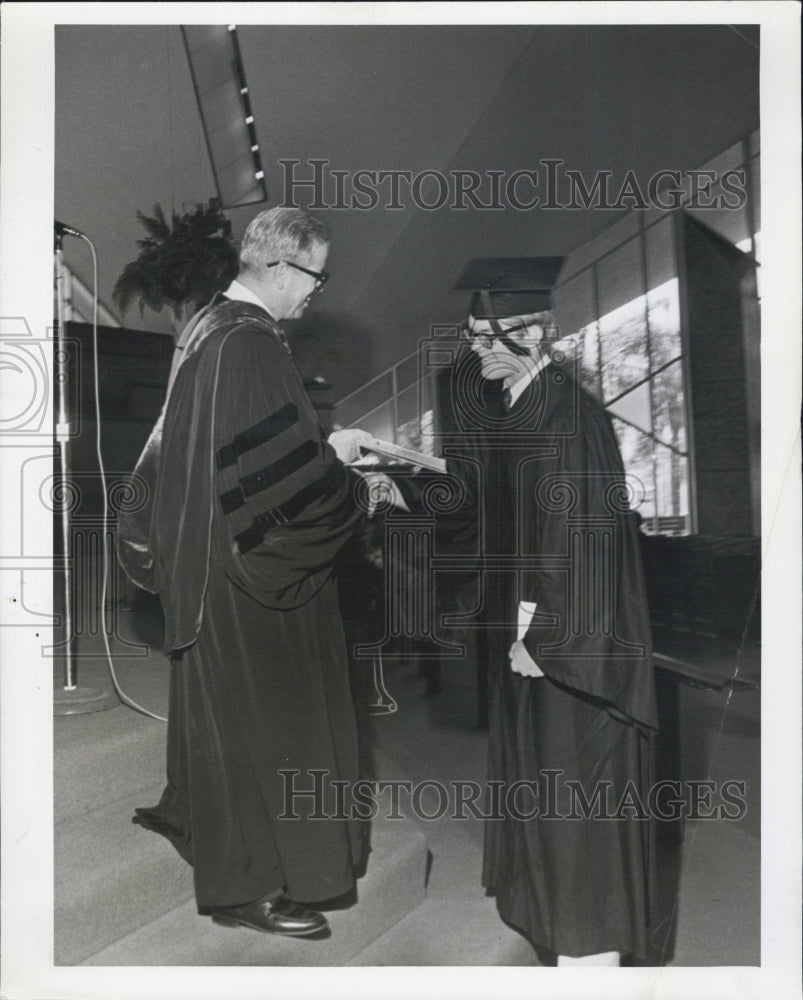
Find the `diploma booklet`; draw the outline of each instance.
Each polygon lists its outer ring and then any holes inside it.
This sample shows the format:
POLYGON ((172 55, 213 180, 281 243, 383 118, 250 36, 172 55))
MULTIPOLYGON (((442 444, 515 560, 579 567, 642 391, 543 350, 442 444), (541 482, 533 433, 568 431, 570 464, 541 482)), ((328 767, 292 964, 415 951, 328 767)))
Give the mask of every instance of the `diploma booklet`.
POLYGON ((446 472, 446 463, 444 459, 437 458, 375 437, 367 437, 359 441, 360 448, 365 453, 375 453, 386 458, 390 458, 404 463, 429 469, 433 471, 446 472))

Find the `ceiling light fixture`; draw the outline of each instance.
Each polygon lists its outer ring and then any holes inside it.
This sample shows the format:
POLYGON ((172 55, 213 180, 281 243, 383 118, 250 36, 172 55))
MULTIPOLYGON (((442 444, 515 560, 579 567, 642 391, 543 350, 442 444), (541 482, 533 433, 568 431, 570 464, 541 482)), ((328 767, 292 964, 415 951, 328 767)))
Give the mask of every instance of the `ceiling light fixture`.
POLYGON ((256 133, 254 117, 235 25, 191 25, 181 29, 218 195, 224 208, 267 202, 268 196, 256 133))

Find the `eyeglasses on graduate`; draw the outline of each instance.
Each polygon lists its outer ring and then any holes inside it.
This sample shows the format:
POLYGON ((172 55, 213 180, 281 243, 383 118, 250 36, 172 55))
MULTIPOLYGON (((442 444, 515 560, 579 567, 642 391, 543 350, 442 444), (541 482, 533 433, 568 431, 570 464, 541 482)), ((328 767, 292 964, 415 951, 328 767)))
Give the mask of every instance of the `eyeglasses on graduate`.
POLYGON ((271 268, 283 263, 314 278, 316 282, 314 292, 321 292, 329 279, 329 273, 326 271, 317 272, 307 268, 288 260, 278 260, 266 264, 266 268, 271 268))
MULTIPOLYGON (((485 350, 492 350, 493 340, 500 340, 502 344, 511 349, 511 341, 507 338, 506 334, 522 329, 526 328, 526 323, 521 322, 510 327, 504 328, 500 327, 500 332, 496 332, 492 330, 479 332, 474 330, 465 322, 460 329, 460 337, 472 343, 478 342, 485 350)), ((519 349, 514 347, 513 352, 518 353, 519 349)))

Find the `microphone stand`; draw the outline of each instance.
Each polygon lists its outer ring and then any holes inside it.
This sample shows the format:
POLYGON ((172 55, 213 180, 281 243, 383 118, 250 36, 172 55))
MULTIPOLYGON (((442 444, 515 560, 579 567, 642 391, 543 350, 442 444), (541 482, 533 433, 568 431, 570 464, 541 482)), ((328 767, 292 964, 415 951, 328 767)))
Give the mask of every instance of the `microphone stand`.
POLYGON ((391 714, 397 711, 399 705, 385 687, 381 650, 377 650, 373 658, 372 668, 373 672, 373 682, 376 696, 375 700, 368 702, 365 708, 368 715, 380 715, 391 714))
MULTIPOLYGON (((111 692, 97 689, 78 686, 73 641, 74 636, 72 606, 72 569, 70 561, 70 528, 68 479, 70 424, 68 416, 67 380, 57 380, 58 412, 55 434, 59 450, 61 482, 61 490, 54 490, 54 495, 61 498, 61 526, 62 534, 64 621, 65 636, 63 645, 65 658, 64 684, 62 688, 54 690, 54 714, 58 716, 94 713, 115 707, 118 702, 111 692)), ((56 274, 57 306, 57 346, 58 356, 63 359, 67 357, 64 324, 64 282, 62 252, 63 233, 57 226, 54 245, 56 274)), ((104 536, 101 544, 107 544, 104 536)), ((105 629, 105 621, 100 626, 105 629)))

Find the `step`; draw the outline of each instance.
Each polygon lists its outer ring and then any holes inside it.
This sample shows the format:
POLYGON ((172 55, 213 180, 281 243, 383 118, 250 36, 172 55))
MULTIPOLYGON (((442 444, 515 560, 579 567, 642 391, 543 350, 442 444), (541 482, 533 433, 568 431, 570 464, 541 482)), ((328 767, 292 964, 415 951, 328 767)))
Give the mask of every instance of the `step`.
MULTIPOLYGON (((166 725, 120 705, 105 712, 54 718, 55 961, 59 964, 73 964, 141 925, 149 922, 193 896, 192 873, 168 842, 131 823, 135 807, 157 803, 164 787, 166 725)), ((166 705, 167 662, 161 655, 142 660, 120 660, 116 670, 125 690, 140 703, 153 705, 160 712, 166 705)), ((105 689, 111 686, 105 661, 81 657, 78 663, 79 684, 105 689)), ((57 685, 60 670, 53 667, 57 685)))
POLYGON ((72 816, 56 824, 54 832, 55 869, 55 963, 65 965, 74 964, 136 928, 155 919, 193 896, 192 871, 165 839, 146 831, 131 821, 136 806, 156 804, 164 786, 160 782, 78 815, 72 816))
MULTIPOLYGON (((438 820, 416 821, 429 846, 431 856, 426 901, 348 963, 355 966, 480 965, 538 965, 535 953, 527 941, 500 920, 493 899, 486 896, 481 884, 482 858, 482 829, 479 824, 460 821, 445 816, 438 820)), ((388 762, 382 772, 387 775, 388 762)))
POLYGON ((152 793, 148 792, 144 801, 140 796, 165 778, 166 725, 138 714, 122 705, 108 711, 85 715, 58 717, 54 719, 54 819, 57 824, 67 819, 84 815, 104 805, 135 793, 139 796, 137 805, 150 804, 152 793), (92 777, 102 773, 102 780, 92 777))
MULTIPOLYGON (((102 713, 54 719, 55 859, 55 956, 57 964, 76 964, 187 903, 192 914, 193 934, 197 933, 191 869, 167 841, 131 823, 135 807, 156 804, 164 786, 166 725, 121 706, 102 713)), ((423 899, 426 850, 422 834, 409 823, 375 824, 371 871, 410 869, 406 877, 397 879, 386 903, 379 906, 372 934, 379 934, 423 899)), ((143 663, 126 662, 117 670, 129 693, 153 695, 149 700, 159 711, 165 711, 166 673, 163 657, 153 657, 143 663)), ((104 662, 81 660, 82 684, 103 682, 104 662)), ((364 931, 356 930, 358 940, 349 955, 365 944, 364 931)), ((371 914, 362 901, 359 911, 371 914)))
POLYGON ((408 820, 389 820, 378 818, 372 825, 372 849, 366 874, 358 883, 358 903, 349 909, 327 911, 332 934, 327 940, 315 941, 266 935, 243 928, 230 929, 198 916, 194 900, 184 903, 84 959, 80 964, 90 966, 142 965, 211 966, 342 966, 422 904, 425 898, 426 846, 422 833, 408 820))
POLYGON ((539 966, 533 947, 525 939, 501 921, 492 899, 483 897, 481 889, 477 888, 475 900, 429 899, 347 963, 352 966, 539 966))
MULTIPOLYGON (((431 854, 426 901, 346 964, 353 966, 482 965, 539 965, 530 943, 500 920, 493 899, 486 896, 481 885, 483 828, 479 821, 454 819, 447 814, 436 820, 414 819, 426 840, 431 854)), ((399 780, 410 777, 412 761, 399 762, 398 747, 388 747, 389 740, 383 740, 384 749, 374 750, 378 777, 387 780, 399 780)), ((429 742, 428 755, 432 755, 431 765, 437 759, 443 769, 449 769, 446 747, 437 738, 429 742)), ((477 768, 483 767, 484 751, 469 756, 463 746, 460 750, 463 761, 473 755, 477 768)), ((431 777, 438 768, 422 765, 418 760, 418 778, 431 777)))

